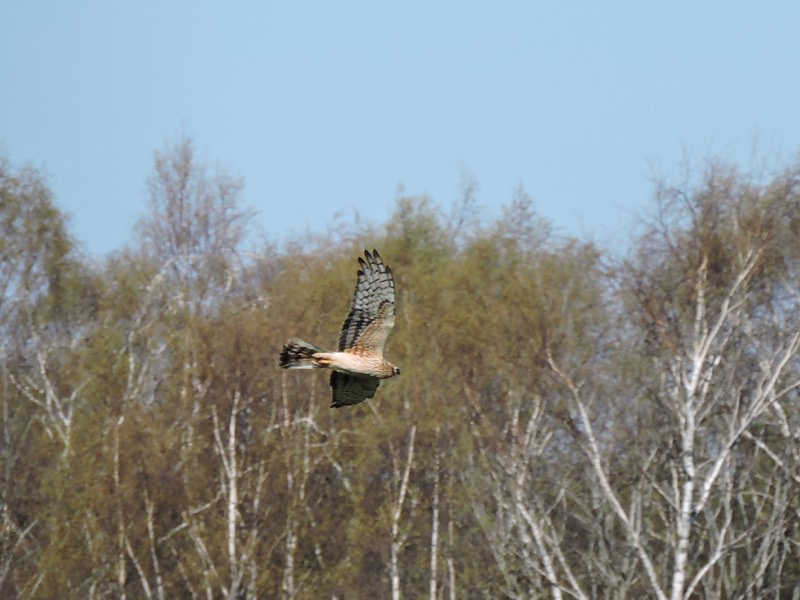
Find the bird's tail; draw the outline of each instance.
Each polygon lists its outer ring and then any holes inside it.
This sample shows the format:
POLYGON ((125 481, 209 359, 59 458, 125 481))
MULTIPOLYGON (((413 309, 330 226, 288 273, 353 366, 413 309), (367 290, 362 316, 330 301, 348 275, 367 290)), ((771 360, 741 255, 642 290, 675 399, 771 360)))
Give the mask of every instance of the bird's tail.
POLYGON ((287 341, 280 355, 280 367, 287 369, 302 369, 323 368, 312 355, 319 352, 325 352, 325 350, 312 344, 296 338, 292 338, 287 341))

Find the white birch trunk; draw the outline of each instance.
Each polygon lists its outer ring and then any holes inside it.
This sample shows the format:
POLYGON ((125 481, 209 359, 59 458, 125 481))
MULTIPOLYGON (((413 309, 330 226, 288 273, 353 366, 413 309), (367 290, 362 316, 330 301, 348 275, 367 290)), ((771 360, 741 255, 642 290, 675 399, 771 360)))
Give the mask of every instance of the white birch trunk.
POLYGON ((430 567, 429 596, 430 600, 436 600, 437 586, 437 566, 438 544, 439 520, 439 506, 440 460, 438 444, 439 432, 437 428, 437 443, 434 460, 434 476, 433 487, 432 510, 431 540, 430 545, 430 567))
POLYGON ((238 494, 238 482, 239 476, 236 446, 237 432, 237 421, 240 393, 238 389, 234 394, 233 406, 230 414, 228 431, 227 460, 228 497, 227 508, 227 543, 229 560, 230 582, 231 580, 230 593, 231 597, 236 594, 240 577, 237 550, 238 494))
POLYGON ((401 536, 399 530, 399 524, 406 495, 409 477, 413 459, 416 429, 416 425, 412 425, 409 436, 407 459, 405 465, 397 498, 392 512, 391 533, 390 576, 391 582, 392 600, 400 600, 401 596, 400 584, 399 555, 405 536, 401 536))
POLYGON ((125 599, 126 595, 125 589, 126 575, 126 539, 120 495, 120 480, 119 469, 120 465, 119 446, 119 430, 120 422, 118 421, 113 427, 114 434, 113 439, 113 473, 117 513, 117 582, 120 598, 125 599))
POLYGON ((456 584, 455 563, 453 557, 454 538, 453 531, 453 526, 452 517, 448 521, 448 557, 447 561, 448 567, 449 595, 450 600, 456 600, 456 592, 455 588, 456 584))
MULTIPOLYGON (((287 508, 286 540, 285 549, 285 563, 282 577, 281 588, 283 597, 291 599, 295 597, 294 568, 294 559, 297 541, 295 535, 295 528, 292 503, 294 501, 295 489, 294 477, 291 453, 287 453, 287 494, 291 504, 287 508)), ((291 424, 286 383, 286 373, 282 371, 281 376, 283 411, 282 436, 288 436, 291 424)))

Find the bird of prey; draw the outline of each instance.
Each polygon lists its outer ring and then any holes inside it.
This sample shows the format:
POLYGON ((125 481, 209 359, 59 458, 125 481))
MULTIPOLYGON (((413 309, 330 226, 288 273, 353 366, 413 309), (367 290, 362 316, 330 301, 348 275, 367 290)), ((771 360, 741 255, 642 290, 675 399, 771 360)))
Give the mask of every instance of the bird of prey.
POLYGON ((280 367, 287 369, 308 369, 325 368, 332 369, 330 384, 332 391, 332 408, 356 404, 373 397, 381 379, 389 378, 400 373, 400 369, 383 358, 384 344, 394 324, 395 289, 392 271, 383 262, 376 249, 372 253, 365 251, 365 259, 360 257, 356 285, 349 312, 340 332, 337 352, 331 352, 297 338, 288 339, 280 355, 280 367))

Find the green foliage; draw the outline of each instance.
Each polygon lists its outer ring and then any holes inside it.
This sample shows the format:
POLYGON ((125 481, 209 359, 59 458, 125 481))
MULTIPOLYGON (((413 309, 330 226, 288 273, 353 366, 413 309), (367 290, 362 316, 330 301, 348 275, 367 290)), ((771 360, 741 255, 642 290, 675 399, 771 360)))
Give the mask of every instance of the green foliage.
MULTIPOLYGON (((81 259, 44 182, 36 172, 0 162, 0 333, 2 337, 0 392, 0 597, 388 597, 394 574, 405 597, 427 596, 432 578, 441 597, 547 597, 575 582, 586 597, 649 597, 655 589, 641 556, 654 556, 657 584, 666 587, 675 564, 678 509, 670 491, 684 483, 685 407, 674 400, 698 338, 698 305, 702 298, 705 324, 732 305, 741 311, 725 322, 709 399, 692 442, 700 479, 722 453, 726 436, 765 384, 764 368, 797 331, 800 203, 797 168, 759 186, 731 167, 713 166, 690 187, 659 186, 656 211, 625 259, 615 263, 595 244, 555 235, 520 188, 497 222, 468 228, 447 221, 429 197, 400 197, 385 227, 348 230, 265 249, 258 260, 240 254, 251 213, 240 206, 241 179, 203 165, 187 138, 158 152, 148 186, 152 210, 138 225, 138 243, 97 264, 81 259), (397 320, 385 352, 403 374, 382 384, 372 402, 332 411, 326 373, 279 370, 276 357, 286 339, 295 335, 332 349, 352 295, 356 255, 377 247, 397 277, 397 320), (639 552, 604 489, 591 460, 596 457, 621 506, 635 509, 643 550, 639 552), (437 573, 431 573, 435 504, 437 508, 437 573)), ((744 428, 691 531, 691 559, 700 566, 724 546, 694 592, 711 597, 785 595, 798 576, 796 511, 788 500, 798 493, 797 355, 792 353, 776 378, 780 399, 744 428), (760 565, 760 577, 750 580, 749 564, 760 565)))

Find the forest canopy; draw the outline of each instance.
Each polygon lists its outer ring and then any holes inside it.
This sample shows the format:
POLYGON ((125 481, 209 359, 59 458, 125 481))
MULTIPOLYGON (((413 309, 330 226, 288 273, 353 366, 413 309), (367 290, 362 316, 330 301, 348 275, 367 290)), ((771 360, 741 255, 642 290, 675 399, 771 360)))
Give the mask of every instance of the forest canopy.
POLYGON ((763 177, 713 160, 654 186, 652 204, 615 251, 588 240, 557 233, 520 188, 494 222, 478 219, 470 187, 452 212, 425 196, 400 196, 384 224, 351 226, 246 248, 255 213, 242 203, 243 179, 201 162, 189 137, 158 150, 146 186, 149 203, 128 246, 98 261, 85 258, 40 171, 0 162, 0 597, 35 598, 402 598, 800 598, 800 216, 800 162, 763 177), (278 355, 286 339, 295 335, 333 347, 352 294, 358 255, 374 246, 396 274, 397 316, 385 353, 403 374, 382 384, 375 398, 357 406, 331 410, 327 376, 278 369, 278 355))

